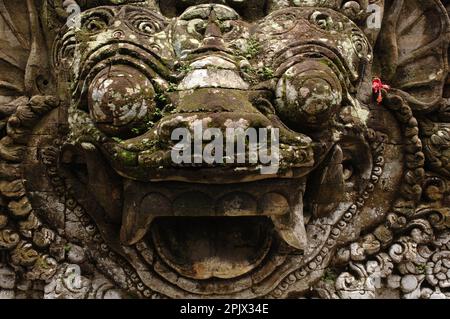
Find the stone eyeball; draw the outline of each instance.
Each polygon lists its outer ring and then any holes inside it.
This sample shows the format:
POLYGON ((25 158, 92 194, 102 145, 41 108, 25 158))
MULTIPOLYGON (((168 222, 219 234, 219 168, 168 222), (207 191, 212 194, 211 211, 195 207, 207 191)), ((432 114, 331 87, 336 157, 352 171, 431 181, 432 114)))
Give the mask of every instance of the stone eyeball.
POLYGON ((145 119, 155 112, 156 108, 155 97, 155 91, 149 79, 139 71, 129 66, 123 65, 115 65, 98 74, 90 84, 88 95, 88 99, 89 111, 97 126, 107 134, 127 134, 132 128, 144 123, 145 119))
POLYGON ((336 113, 342 101, 343 91, 340 83, 337 77, 331 69, 319 61, 306 61, 296 64, 285 71, 278 83, 276 91, 276 100, 277 110, 283 120, 289 123, 310 128, 320 127, 327 124, 330 117, 336 113))
POLYGON ((148 35, 151 35, 159 32, 163 29, 163 25, 161 24, 157 21, 153 19, 149 19, 147 16, 143 15, 137 15, 139 16, 135 16, 131 23, 133 27, 141 33, 148 35))

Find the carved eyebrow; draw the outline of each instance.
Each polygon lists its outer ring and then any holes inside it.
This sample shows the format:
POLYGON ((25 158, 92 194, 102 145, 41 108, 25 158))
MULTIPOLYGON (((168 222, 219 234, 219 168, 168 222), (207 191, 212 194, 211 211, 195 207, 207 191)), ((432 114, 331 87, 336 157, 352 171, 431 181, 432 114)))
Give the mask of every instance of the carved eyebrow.
POLYGON ((119 7, 103 6, 97 6, 99 7, 95 7, 82 11, 82 14, 87 14, 100 11, 110 13, 108 14, 115 15, 118 8, 119 7))
POLYGON ((212 10, 214 10, 217 18, 220 20, 235 20, 239 19, 239 14, 233 9, 229 7, 223 5, 215 4, 203 4, 205 5, 200 5, 186 10, 182 15, 180 15, 179 19, 186 20, 191 20, 197 18, 204 19, 208 19, 212 10))
POLYGON ((98 7, 96 8, 90 9, 84 12, 82 12, 81 16, 82 22, 87 21, 85 20, 89 18, 95 16, 107 18, 111 18, 115 16, 117 14, 116 13, 112 8, 108 7, 98 7))
POLYGON ((123 9, 122 14, 124 14, 129 17, 140 16, 146 16, 168 23, 168 19, 159 12, 149 9, 141 7, 141 6, 140 6, 131 5, 127 6, 123 9))

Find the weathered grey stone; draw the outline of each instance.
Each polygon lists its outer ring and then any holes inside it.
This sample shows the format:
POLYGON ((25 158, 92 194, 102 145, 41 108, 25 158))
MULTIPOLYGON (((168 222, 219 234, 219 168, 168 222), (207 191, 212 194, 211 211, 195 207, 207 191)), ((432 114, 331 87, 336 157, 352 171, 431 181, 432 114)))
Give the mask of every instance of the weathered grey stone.
POLYGON ((0 289, 0 300, 11 299, 15 299, 15 295, 14 290, 6 290, 0 289))
POLYGON ((76 245, 71 245, 68 248, 67 258, 69 262, 76 264, 80 264, 84 262, 85 260, 85 254, 84 249, 76 245))
POLYGON ((200 0, 134 1, 12 1, 0 0, 0 53, 0 287, 0 298, 96 298, 117 299, 131 295, 140 298, 285 298, 295 296, 354 299, 359 298, 450 299, 450 89, 448 54, 450 27, 448 1, 239 0, 209 1, 200 0), (80 12, 80 19, 64 15, 68 12, 80 12))
POLYGON ((9 267, 4 264, 0 264, 0 288, 7 289, 12 289, 15 287, 16 279, 16 275, 14 271, 9 267))

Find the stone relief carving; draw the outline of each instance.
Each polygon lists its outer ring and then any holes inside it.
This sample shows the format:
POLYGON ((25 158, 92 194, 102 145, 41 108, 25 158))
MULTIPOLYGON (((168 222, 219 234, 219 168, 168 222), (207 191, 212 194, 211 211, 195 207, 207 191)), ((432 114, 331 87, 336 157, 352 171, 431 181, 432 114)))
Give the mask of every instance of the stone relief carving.
POLYGON ((450 298, 450 132, 448 62, 449 18, 447 1, 391 0, 241 1, 157 0, 31 1, 0 0, 0 298, 450 298), (195 121, 224 133, 230 127, 279 129, 280 159, 277 173, 261 174, 257 164, 174 163, 171 158, 173 129, 182 128, 192 131, 195 121), (370 23, 373 12, 380 14, 381 30, 370 23))

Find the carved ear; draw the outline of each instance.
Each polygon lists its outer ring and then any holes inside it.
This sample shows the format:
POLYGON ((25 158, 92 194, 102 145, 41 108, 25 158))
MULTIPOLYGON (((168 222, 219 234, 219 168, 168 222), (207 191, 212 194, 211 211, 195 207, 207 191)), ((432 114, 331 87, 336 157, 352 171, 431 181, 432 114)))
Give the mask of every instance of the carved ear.
POLYGON ((0 0, 0 104, 6 103, 18 96, 27 96, 48 94, 47 89, 50 85, 51 80, 49 76, 47 54, 43 33, 41 29, 38 11, 34 1, 30 0, 18 1, 0 0))
POLYGON ((447 53, 449 34, 449 19, 445 9, 439 0, 387 0, 383 25, 375 50, 379 65, 379 74, 382 79, 398 91, 410 104, 414 110, 428 112, 432 111, 437 108, 442 100, 443 89, 448 72, 447 53))

